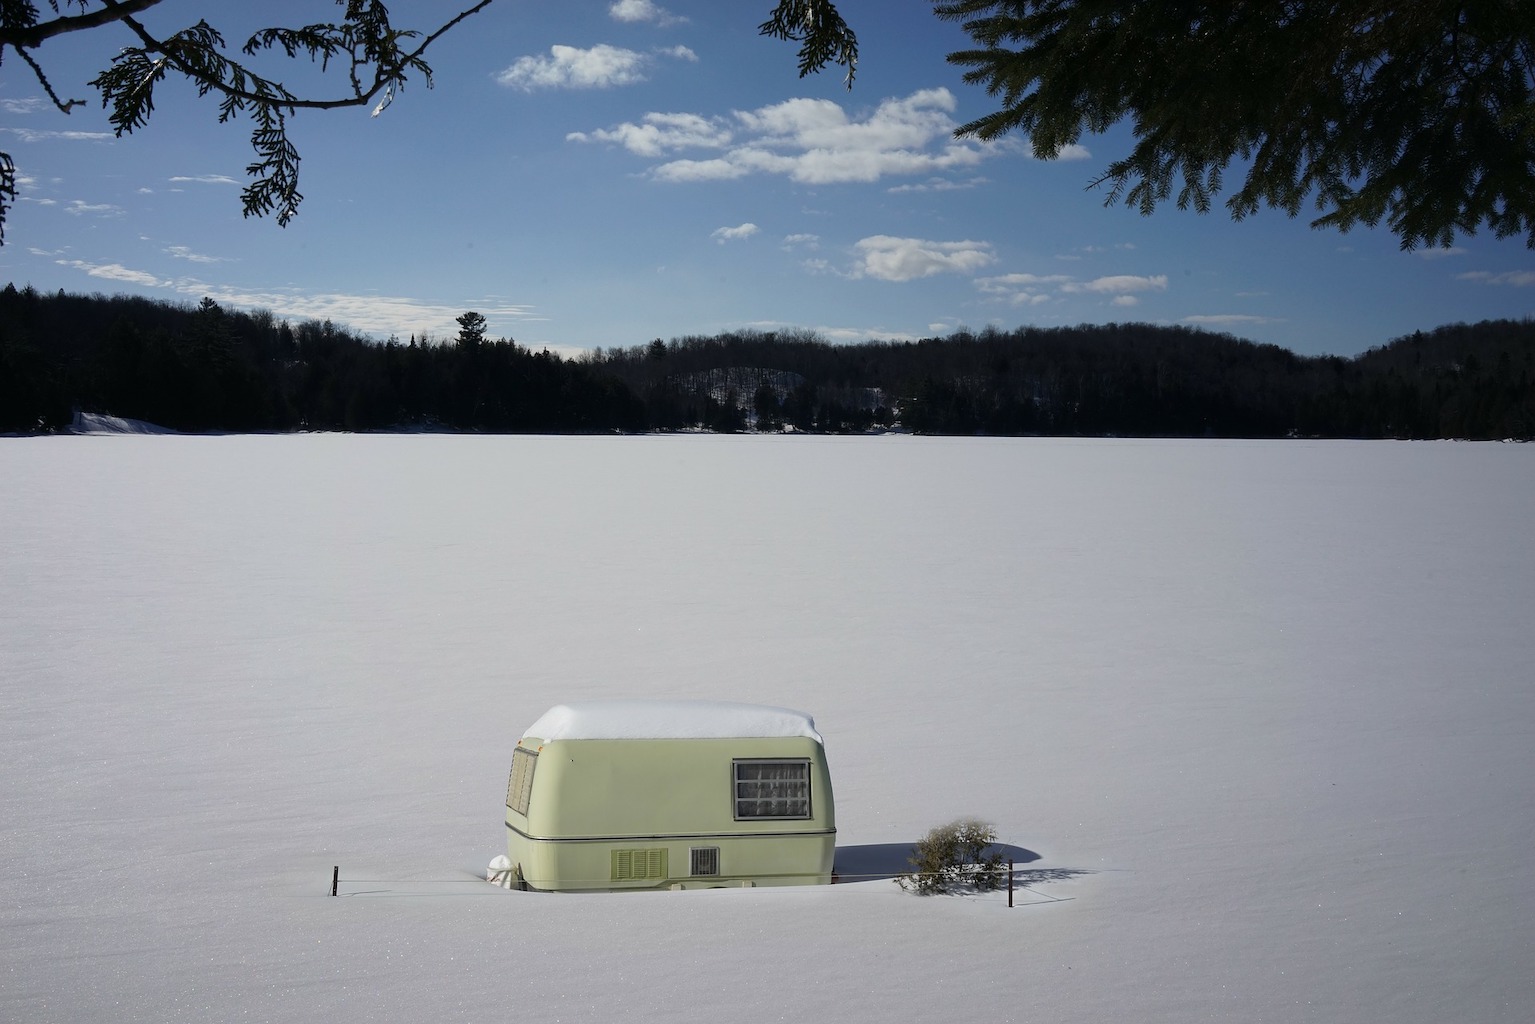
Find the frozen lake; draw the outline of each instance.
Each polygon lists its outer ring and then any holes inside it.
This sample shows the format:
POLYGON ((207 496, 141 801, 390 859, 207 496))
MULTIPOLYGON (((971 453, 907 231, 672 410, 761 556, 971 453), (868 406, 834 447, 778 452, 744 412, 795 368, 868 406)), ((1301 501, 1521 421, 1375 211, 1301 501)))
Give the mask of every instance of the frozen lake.
POLYGON ((0 1021, 487 1021, 522 1012, 541 1020, 1165 1021, 1514 1021, 1535 1005, 1535 577, 1535 446, 1443 443, 779 437, 290 436, 0 439, 0 1021), (881 877, 823 888, 577 896, 504 892, 477 880, 505 844, 502 817, 509 754, 522 730, 554 703, 600 697, 705 697, 809 710, 825 740, 837 795, 839 868, 880 871, 932 826, 969 813, 992 820, 1035 884, 1008 910, 1004 896, 920 899, 881 877), (343 899, 327 895, 338 863, 343 899))

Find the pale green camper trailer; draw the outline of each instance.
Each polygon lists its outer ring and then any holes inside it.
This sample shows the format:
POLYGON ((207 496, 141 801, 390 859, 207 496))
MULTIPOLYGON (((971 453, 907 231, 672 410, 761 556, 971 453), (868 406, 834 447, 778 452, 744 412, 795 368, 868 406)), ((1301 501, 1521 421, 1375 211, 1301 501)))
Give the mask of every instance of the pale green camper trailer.
POLYGON ((510 883, 538 890, 599 890, 814 884, 830 883, 835 849, 834 803, 822 741, 809 715, 787 709, 725 702, 617 700, 556 705, 529 728, 513 752, 506 804, 510 883))

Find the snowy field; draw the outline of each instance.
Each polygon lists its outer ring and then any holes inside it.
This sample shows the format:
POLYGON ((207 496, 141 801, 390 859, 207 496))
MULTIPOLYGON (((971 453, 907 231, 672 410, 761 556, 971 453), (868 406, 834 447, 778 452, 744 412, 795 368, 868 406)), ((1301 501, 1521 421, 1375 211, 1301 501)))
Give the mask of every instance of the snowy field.
POLYGON ((305 436, 0 439, 0 1019, 6 1022, 723 1021, 1525 1022, 1535 1004, 1535 447, 1501 444, 774 437, 305 436), (839 872, 876 876, 831 887, 580 896, 503 892, 479 879, 504 844, 503 803, 510 752, 523 728, 562 700, 644 696, 717 698, 797 707, 815 715, 836 783, 839 872), (1030 886, 1009 910, 1004 895, 919 899, 884 878, 928 828, 965 813, 993 820, 1030 886))

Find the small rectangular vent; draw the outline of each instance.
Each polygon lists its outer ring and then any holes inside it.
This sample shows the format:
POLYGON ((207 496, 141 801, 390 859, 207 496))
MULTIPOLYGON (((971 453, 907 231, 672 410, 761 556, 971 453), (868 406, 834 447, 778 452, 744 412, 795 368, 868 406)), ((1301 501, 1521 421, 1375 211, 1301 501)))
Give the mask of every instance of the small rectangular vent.
POLYGON ((668 877, 667 864, 668 860, 666 847, 651 849, 615 850, 611 851, 611 880, 618 881, 655 879, 663 880, 668 877))
POLYGON ((690 875, 695 877, 702 876, 716 876, 720 875, 719 862, 719 847, 695 847, 690 849, 690 875))

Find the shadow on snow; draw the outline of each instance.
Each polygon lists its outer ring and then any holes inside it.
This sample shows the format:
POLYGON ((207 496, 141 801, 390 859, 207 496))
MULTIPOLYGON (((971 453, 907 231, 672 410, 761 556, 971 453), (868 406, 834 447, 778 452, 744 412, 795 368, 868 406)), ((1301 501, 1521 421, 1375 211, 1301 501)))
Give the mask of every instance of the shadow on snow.
MULTIPOLYGON (((893 879, 912 870, 911 859, 916 843, 887 843, 836 847, 833 880, 844 882, 884 879, 893 879)), ((1069 869, 1037 869, 1026 871, 1015 871, 1014 879, 1023 884, 1060 880, 1076 876, 1085 872, 1069 869)), ((1021 847, 1005 844, 993 844, 986 852, 1000 853, 1004 862, 1010 860, 1016 865, 1031 863, 1040 860, 1040 854, 1021 847)))

